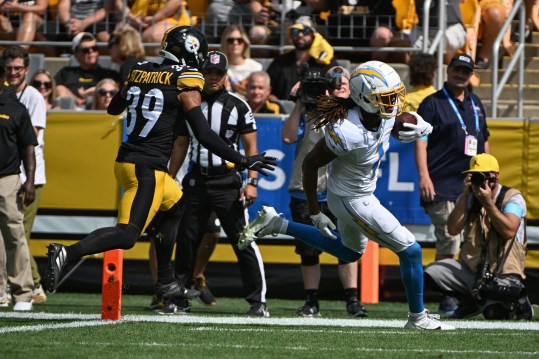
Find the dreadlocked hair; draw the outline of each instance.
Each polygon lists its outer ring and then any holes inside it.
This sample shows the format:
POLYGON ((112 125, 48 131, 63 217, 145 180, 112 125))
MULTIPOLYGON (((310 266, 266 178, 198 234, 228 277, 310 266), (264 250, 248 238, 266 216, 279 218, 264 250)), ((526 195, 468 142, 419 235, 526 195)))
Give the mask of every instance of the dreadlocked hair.
POLYGON ((313 129, 319 129, 329 124, 333 124, 346 118, 349 109, 355 106, 352 100, 348 98, 342 98, 331 95, 322 95, 317 98, 315 106, 308 114, 309 121, 313 121, 313 129))

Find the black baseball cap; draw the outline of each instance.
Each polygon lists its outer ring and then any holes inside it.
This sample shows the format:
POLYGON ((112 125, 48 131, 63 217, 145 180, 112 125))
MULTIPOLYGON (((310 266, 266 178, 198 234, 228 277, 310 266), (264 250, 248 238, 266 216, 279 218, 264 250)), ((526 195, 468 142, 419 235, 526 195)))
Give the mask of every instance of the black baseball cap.
POLYGON ((468 68, 468 69, 473 71, 474 69, 474 62, 471 56, 470 56, 466 54, 456 54, 452 59, 449 65, 449 67, 463 67, 468 68))
POLYGON ((207 58, 204 64, 203 69, 204 71, 208 69, 213 68, 217 69, 224 73, 225 72, 227 71, 228 67, 228 60, 225 54, 221 52, 217 51, 211 51, 209 52, 208 53, 207 58))

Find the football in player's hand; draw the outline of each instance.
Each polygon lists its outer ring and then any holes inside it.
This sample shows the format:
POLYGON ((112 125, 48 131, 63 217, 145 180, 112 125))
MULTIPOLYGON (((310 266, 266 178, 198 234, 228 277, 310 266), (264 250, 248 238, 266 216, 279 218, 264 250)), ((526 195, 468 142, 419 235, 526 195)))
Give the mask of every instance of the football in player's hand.
POLYGON ((399 138, 399 132, 408 130, 410 130, 403 126, 404 122, 405 123, 417 124, 417 120, 415 116, 408 112, 402 112, 401 114, 395 117, 395 122, 393 128, 391 132, 392 136, 397 139, 399 138))

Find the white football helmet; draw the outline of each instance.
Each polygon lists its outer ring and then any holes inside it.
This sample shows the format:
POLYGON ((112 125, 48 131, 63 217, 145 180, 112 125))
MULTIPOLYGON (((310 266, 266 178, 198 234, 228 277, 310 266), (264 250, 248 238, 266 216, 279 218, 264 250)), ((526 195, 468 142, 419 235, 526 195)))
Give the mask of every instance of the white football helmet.
POLYGON ((405 96, 406 92, 405 87, 398 74, 391 66, 379 61, 368 61, 357 67, 352 73, 350 80, 350 95, 353 101, 369 113, 377 113, 384 117, 392 117, 401 113, 405 100, 405 96))

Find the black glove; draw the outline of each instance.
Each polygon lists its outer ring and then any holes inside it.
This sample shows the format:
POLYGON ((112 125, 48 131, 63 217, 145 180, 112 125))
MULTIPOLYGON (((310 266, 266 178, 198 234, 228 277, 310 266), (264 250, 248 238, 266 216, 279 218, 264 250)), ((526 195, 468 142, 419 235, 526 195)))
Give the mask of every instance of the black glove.
POLYGON ((240 169, 244 169, 253 170, 258 172, 265 176, 267 176, 266 170, 274 171, 274 167, 276 166, 277 162, 277 158, 265 156, 265 151, 256 155, 248 156, 247 157, 243 156, 241 160, 240 169))

